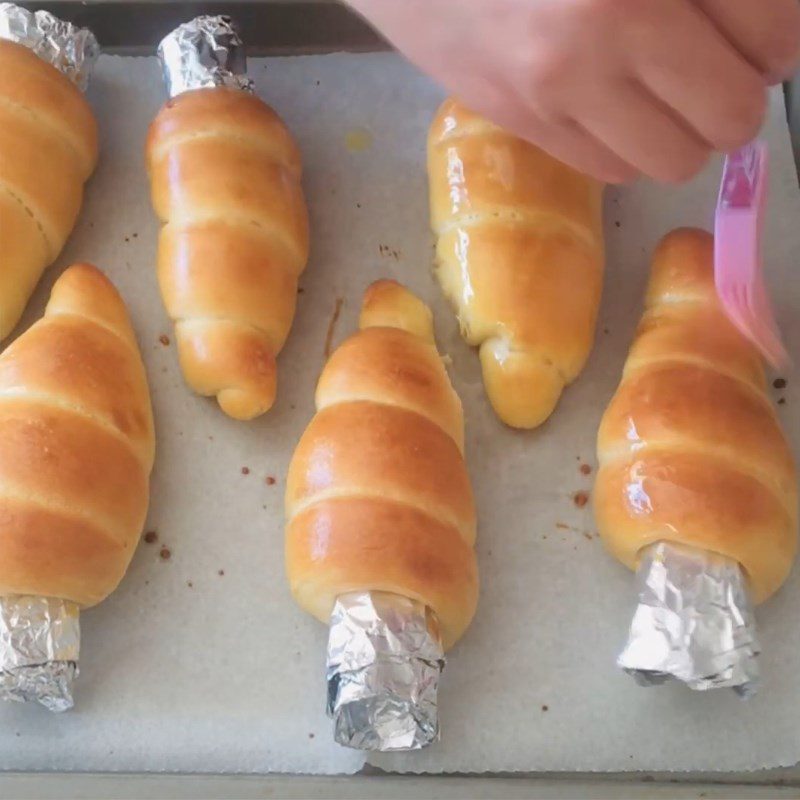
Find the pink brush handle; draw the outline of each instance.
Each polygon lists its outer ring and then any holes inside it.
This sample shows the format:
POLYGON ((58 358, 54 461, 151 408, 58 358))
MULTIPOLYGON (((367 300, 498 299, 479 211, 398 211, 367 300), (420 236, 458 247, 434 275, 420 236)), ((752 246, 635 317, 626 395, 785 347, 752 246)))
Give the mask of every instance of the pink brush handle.
POLYGON ((782 345, 763 280, 761 252, 761 235, 765 216, 768 179, 768 148, 765 143, 757 141, 726 157, 716 211, 715 228, 715 279, 719 297, 728 316, 741 332, 758 346, 764 356, 776 367, 787 362, 787 354, 782 345))
POLYGON ((754 209, 759 218, 763 218, 768 172, 768 149, 766 143, 755 141, 726 157, 718 201, 717 209, 745 208, 754 209))
POLYGON ((717 205, 715 232, 715 261, 718 270, 723 265, 736 268, 746 259, 750 264, 744 263, 743 268, 761 268, 761 234, 763 226, 768 177, 768 148, 764 142, 754 142, 726 157, 717 205))

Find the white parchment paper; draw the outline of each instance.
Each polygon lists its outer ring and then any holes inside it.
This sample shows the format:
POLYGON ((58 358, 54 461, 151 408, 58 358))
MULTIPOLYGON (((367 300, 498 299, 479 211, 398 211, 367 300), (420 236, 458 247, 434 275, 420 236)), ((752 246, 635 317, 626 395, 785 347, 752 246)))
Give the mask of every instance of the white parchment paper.
MULTIPOLYGON (((102 129, 102 158, 75 235, 33 299, 20 331, 41 314, 53 279, 73 260, 92 260, 108 272, 127 300, 147 364, 157 422, 158 446, 148 530, 157 531, 158 543, 140 545, 125 581, 109 601, 82 616, 82 656, 75 711, 56 717, 34 706, 0 707, 0 769, 349 773, 363 766, 364 756, 334 746, 323 710, 326 629, 293 607, 283 575, 283 481, 294 445, 313 412, 313 392, 334 307, 344 301, 332 338, 336 344, 354 329, 362 290, 373 279, 388 276, 404 281, 434 306, 440 349, 453 359, 452 376, 466 407, 468 460, 478 500, 482 600, 472 629, 451 654, 440 690, 442 741, 421 754, 370 757, 370 764, 401 771, 743 770, 792 764, 800 760, 800 584, 796 575, 773 601, 758 611, 764 683, 760 696, 744 704, 729 691, 702 695, 674 686, 643 690, 613 667, 635 604, 633 577, 603 552, 587 505, 576 504, 575 493, 591 491, 594 450, 597 423, 615 386, 640 312, 650 253, 660 236, 678 224, 711 225, 719 164, 688 187, 669 189, 643 184, 607 194, 608 269, 596 347, 589 366, 546 425, 534 433, 513 432, 499 425, 484 398, 477 355, 465 345, 431 275, 432 238, 428 232, 424 147, 427 125, 442 95, 438 88, 393 54, 315 56, 250 60, 258 91, 286 118, 303 149, 314 242, 293 332, 279 360, 279 399, 272 413, 252 424, 230 422, 212 402, 189 395, 180 377, 169 323, 160 302, 153 269, 157 227, 150 208, 142 152, 146 128, 164 99, 156 60, 102 57, 89 94, 102 129)), ((785 336, 793 353, 800 354, 800 274, 795 263, 800 237, 800 203, 781 97, 775 94, 766 133, 774 156, 766 254, 785 336)), ((791 377, 779 410, 797 451, 799 393, 791 377)))

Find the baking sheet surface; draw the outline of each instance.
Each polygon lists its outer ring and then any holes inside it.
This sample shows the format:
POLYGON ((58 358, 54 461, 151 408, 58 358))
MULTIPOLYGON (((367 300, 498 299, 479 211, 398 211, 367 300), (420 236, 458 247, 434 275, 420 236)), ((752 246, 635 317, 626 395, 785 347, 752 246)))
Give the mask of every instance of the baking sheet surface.
MULTIPOLYGON (((272 413, 251 425, 228 421, 212 402, 192 396, 182 387, 170 325, 160 302, 153 268, 157 229, 149 204, 142 150, 146 127, 164 99, 156 60, 103 56, 89 94, 101 124, 103 152, 77 230, 57 265, 47 272, 20 330, 40 315, 54 277, 73 260, 91 260, 108 271, 129 304, 151 380, 159 443, 147 530, 157 532, 158 542, 141 544, 121 588, 103 605, 84 614, 81 669, 75 711, 56 717, 37 707, 0 707, 0 770, 31 770, 339 773, 359 770, 365 758, 334 746, 323 710, 325 629, 292 606, 283 575, 282 493, 290 452, 313 412, 313 393, 336 305, 342 308, 331 334, 334 345, 354 330, 362 289, 379 276, 399 278, 434 305, 440 349, 452 358, 452 376, 466 407, 468 460, 478 500, 482 599, 474 625, 451 655, 440 689, 442 741, 421 754, 370 757, 371 764, 403 771, 743 770, 792 764, 800 760, 800 647, 796 644, 800 585, 796 574, 777 597, 758 612, 764 682, 760 696, 744 704, 730 692, 700 695, 675 686, 643 690, 613 668, 635 601, 632 576, 603 552, 583 493, 591 492, 595 433, 604 405, 613 393, 640 310, 650 252, 661 235, 678 224, 710 225, 720 165, 716 164, 690 186, 670 190, 647 184, 607 192, 608 271, 595 351, 583 376, 565 395, 553 419, 536 433, 511 432, 495 421, 483 394, 477 355, 466 347, 431 275, 432 237, 428 234, 424 142, 427 125, 442 94, 431 82, 393 54, 253 59, 250 66, 260 95, 275 106, 295 132, 304 154, 313 243, 292 336, 279 359, 279 399, 272 413)), ((800 242, 800 202, 781 99, 776 92, 766 133, 773 150, 772 196, 766 243, 769 268, 789 349, 800 353, 800 283, 794 257, 800 242)), ((799 394, 791 377, 778 408, 797 452, 799 394)))

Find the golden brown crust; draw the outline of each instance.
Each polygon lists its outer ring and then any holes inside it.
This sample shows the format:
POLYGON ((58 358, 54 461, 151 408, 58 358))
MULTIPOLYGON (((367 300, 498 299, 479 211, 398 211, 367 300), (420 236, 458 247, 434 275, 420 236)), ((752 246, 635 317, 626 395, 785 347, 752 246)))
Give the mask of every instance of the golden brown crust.
POLYGON ((599 530, 612 554, 634 569, 642 548, 658 540, 674 541, 721 553, 739 561, 748 573, 756 601, 762 601, 778 589, 788 574, 796 551, 797 491, 794 460, 766 393, 764 374, 756 351, 727 320, 717 300, 713 282, 713 242, 710 235, 697 230, 678 230, 665 237, 655 254, 646 311, 630 353, 620 385, 603 418, 598 437, 599 470, 594 497, 599 530))
POLYGON ((442 429, 418 413, 372 401, 356 401, 336 404, 320 410, 309 424, 294 453, 294 458, 304 466, 303 470, 290 473, 286 491, 287 512, 292 516, 301 508, 324 497, 346 497, 357 495, 380 498, 415 507, 430 516, 457 528, 467 542, 473 544, 475 537, 475 517, 466 467, 454 442, 442 429))
POLYGON ((363 330, 345 341, 332 355, 319 380, 317 388, 317 407, 321 409, 337 403, 379 397, 384 404, 397 406, 424 416, 448 434, 463 451, 463 416, 459 399, 449 383, 441 360, 433 346, 427 346, 418 339, 399 329, 370 327, 363 330))
POLYGON ((481 359, 487 391, 496 413, 510 426, 526 428, 538 426, 550 415, 564 387, 579 375, 591 348, 602 285, 603 247, 601 212, 602 185, 547 156, 544 152, 490 124, 451 99, 442 104, 429 132, 428 159, 432 227, 437 236, 437 275, 447 297, 457 309, 464 337, 471 344, 481 347, 481 359))
POLYGON ((90 520, 65 515, 60 509, 53 511, 13 497, 1 497, 0 502, 0 521, 4 534, 0 539, 0 561, 3 565, 0 591, 2 595, 20 594, 57 597, 70 600, 88 608, 100 602, 114 590, 122 578, 133 553, 135 541, 121 543, 113 540, 90 520))
POLYGON ((84 182, 93 171, 97 158, 97 129, 90 107, 81 93, 64 75, 22 45, 0 40, 0 242, 0 340, 6 337, 17 322, 44 269, 58 255, 73 227, 81 206, 84 182))
POLYGON ((474 502, 463 456, 463 412, 432 340, 429 310, 414 296, 394 282, 379 282, 366 292, 360 332, 345 342, 331 357, 319 381, 316 397, 318 411, 296 448, 289 471, 286 495, 287 531, 286 560, 291 588, 300 606, 326 622, 336 596, 347 591, 381 589, 423 600, 440 618, 446 647, 457 641, 470 622, 477 602, 477 570, 473 548, 476 523, 474 502))
POLYGON ((283 346, 294 316, 297 293, 297 274, 288 264, 280 251, 274 252, 269 239, 256 229, 233 229, 222 221, 215 220, 196 225, 181 227, 166 224, 161 231, 158 256, 158 274, 161 291, 167 305, 167 312, 173 320, 236 320, 263 332, 273 353, 277 353, 283 346))
POLYGON ((94 267, 79 264, 68 269, 55 284, 45 315, 0 355, 0 529, 0 594, 43 594, 72 600, 82 605, 96 604, 111 592, 124 575, 144 522, 148 501, 148 479, 154 457, 154 433, 146 377, 124 304, 111 283, 94 267))
POLYGON ((257 329, 225 319, 200 319, 177 321, 175 329, 180 364, 187 383, 199 394, 206 396, 216 395, 221 409, 234 419, 248 420, 269 409, 275 397, 277 374, 275 357, 267 337, 257 329))
POLYGON ((0 72, 0 95, 3 105, 13 105, 25 109, 30 116, 35 116, 46 127, 52 129, 73 148, 80 164, 81 177, 85 180, 94 170, 98 155, 98 133, 96 121, 84 95, 66 76, 22 45, 0 39, 0 61, 5 66, 0 72))
POLYGON ((141 524, 141 498, 147 495, 147 476, 140 461, 127 440, 114 431, 97 424, 94 419, 75 413, 65 413, 63 408, 31 403, 28 396, 3 400, 0 418, 0 484, 4 495, 23 497, 33 505, 63 510, 66 515, 87 519, 106 533, 111 540, 125 542, 138 536, 141 524))
POLYGON ((365 291, 359 321, 359 327, 362 331, 369 328, 392 328, 410 333, 428 343, 434 345, 433 315, 427 305, 397 282, 389 279, 374 281, 365 291))
POLYGON ((147 152, 151 163, 163 157, 176 141, 205 137, 243 140, 271 154, 271 160, 282 164, 297 178, 301 173, 301 159, 299 151, 290 133, 275 111, 252 94, 233 89, 196 89, 182 94, 166 102, 148 131, 147 152))
POLYGON ((321 621, 327 623, 336 596, 351 591, 386 591, 420 600, 435 611, 441 624, 445 649, 450 647, 462 636, 474 614, 478 596, 478 578, 474 552, 453 527, 441 523, 410 506, 386 500, 358 496, 349 498, 322 500, 291 519, 287 528, 286 561, 293 593, 299 605, 321 621))
POLYGON ((190 91, 167 102, 151 125, 147 142, 147 159, 154 209, 165 224, 160 237, 158 263, 159 283, 168 313, 175 322, 183 374, 192 389, 202 395, 215 395, 224 411, 237 419, 250 419, 268 410, 274 402, 276 382, 275 358, 286 340, 294 314, 298 280, 308 257, 308 219, 300 181, 301 159, 292 137, 276 113, 256 97, 235 89, 217 88, 190 91))
POLYGON ((50 260, 50 249, 34 218, 16 198, 0 189, 0 239, 3 249, 0 255, 0 342, 9 334, 20 318, 45 266, 50 260))

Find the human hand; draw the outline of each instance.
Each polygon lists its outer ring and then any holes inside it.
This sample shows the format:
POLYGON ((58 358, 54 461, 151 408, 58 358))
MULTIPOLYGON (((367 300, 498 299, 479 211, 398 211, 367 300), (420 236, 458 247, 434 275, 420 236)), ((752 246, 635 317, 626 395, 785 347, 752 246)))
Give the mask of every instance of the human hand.
POLYGON ((757 136, 765 113, 768 86, 792 74, 800 52, 800 4, 795 0, 348 0, 398 48, 473 109, 583 171, 608 182, 625 182, 642 174, 664 181, 684 181, 700 170, 713 150, 731 151, 757 136))

